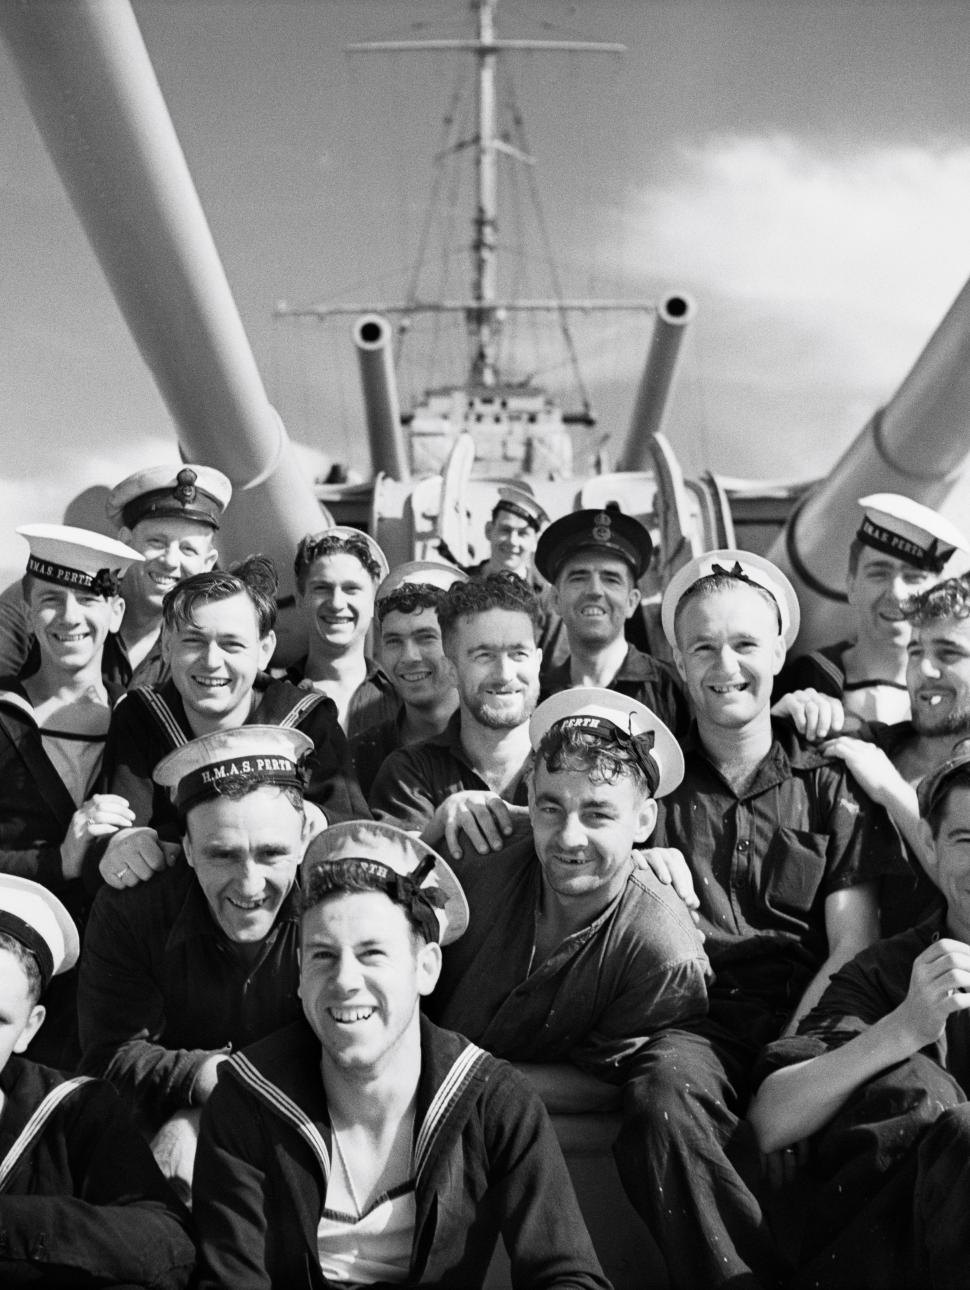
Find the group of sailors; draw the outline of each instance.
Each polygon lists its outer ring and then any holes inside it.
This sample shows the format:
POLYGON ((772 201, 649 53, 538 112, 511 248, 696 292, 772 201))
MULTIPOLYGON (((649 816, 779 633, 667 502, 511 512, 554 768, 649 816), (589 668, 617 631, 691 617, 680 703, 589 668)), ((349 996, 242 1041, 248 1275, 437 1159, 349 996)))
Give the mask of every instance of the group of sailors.
POLYGON ((685 562, 664 589, 655 652, 628 643, 653 549, 648 529, 612 506, 550 519, 525 487, 498 488, 484 564, 466 571, 443 559, 391 567, 372 537, 342 525, 305 537, 293 560, 306 651, 276 667, 277 571, 262 555, 222 569, 217 534, 232 488, 217 470, 184 464, 137 472, 111 491, 106 512, 117 537, 65 526, 28 525, 25 578, 0 599, 0 1272, 4 1286, 481 1286, 500 1235, 516 1287, 607 1287, 548 1114, 619 1112, 614 1157, 626 1194, 660 1250, 671 1288, 963 1286, 970 1168, 970 630, 970 544, 944 517, 896 494, 864 498, 846 575, 854 638, 787 662, 800 625, 797 595, 782 571, 750 551, 716 550, 685 562))

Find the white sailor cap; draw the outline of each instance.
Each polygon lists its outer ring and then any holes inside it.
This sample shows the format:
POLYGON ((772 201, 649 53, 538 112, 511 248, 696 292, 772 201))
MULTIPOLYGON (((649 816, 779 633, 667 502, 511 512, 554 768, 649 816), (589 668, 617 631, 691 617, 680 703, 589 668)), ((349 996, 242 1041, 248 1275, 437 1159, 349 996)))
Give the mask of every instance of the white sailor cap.
POLYGON ((403 586, 429 585, 445 591, 457 582, 465 582, 469 580, 467 574, 455 566, 436 561, 411 561, 397 565, 383 580, 376 591, 377 602, 403 586))
POLYGON ((529 731, 532 748, 537 751, 546 734, 555 726, 583 729, 609 740, 630 751, 646 774, 654 797, 663 797, 679 785, 684 776, 684 758, 679 743, 664 722, 645 705, 614 690, 592 687, 573 687, 553 695, 537 707, 530 721, 529 731))
POLYGON ((29 879, 5 873, 0 875, 0 932, 6 933, 28 949, 37 959, 44 988, 53 976, 67 971, 75 965, 79 956, 79 937, 76 925, 62 902, 48 889, 29 879))
POLYGON ((869 495, 857 500, 863 511, 863 519, 856 536, 860 542, 926 572, 940 575, 956 549, 970 553, 970 545, 961 531, 946 518, 929 508, 903 495, 885 493, 869 495))
POLYGON ((219 796, 230 785, 246 782, 296 788, 302 795, 305 784, 302 762, 315 746, 309 736, 294 728, 274 726, 244 725, 237 728, 212 732, 188 742, 166 756, 156 765, 153 775, 155 782, 169 790, 180 815, 184 816, 197 803, 219 796))
POLYGON ((531 492, 522 485, 505 484, 499 487, 497 499, 492 510, 492 520, 500 510, 507 510, 524 520, 538 532, 549 522, 549 516, 531 492))
POLYGON ((334 525, 326 529, 304 536, 298 546, 294 563, 295 573, 299 582, 312 563, 320 557, 318 550, 321 544, 332 538, 344 543, 352 541, 364 545, 377 569, 376 575, 368 570, 375 584, 380 584, 389 574, 389 564, 386 556, 379 544, 372 538, 361 530, 351 526, 341 525, 334 525))
POLYGON ((126 544, 92 531, 63 525, 34 524, 19 527, 16 531, 27 540, 30 550, 26 572, 37 579, 105 597, 118 594, 120 579, 129 566, 143 561, 144 557, 126 544))
POLYGON ((230 481, 222 472, 206 466, 180 463, 161 465, 144 469, 126 477, 111 490, 105 504, 107 518, 117 527, 133 528, 142 520, 160 518, 180 518, 219 529, 219 520, 231 500, 232 488, 230 481))
POLYGON ((469 909, 465 895, 453 870, 434 850, 412 835, 393 825, 370 821, 351 821, 332 826, 316 836, 308 846, 303 866, 304 908, 312 908, 314 903, 314 871, 323 867, 340 864, 359 866, 384 884, 383 888, 394 902, 406 906, 428 934, 428 939, 446 945, 458 939, 468 927, 469 909))
POLYGON ((668 583, 662 599, 661 616, 664 633, 670 645, 676 649, 675 620, 677 607, 686 592, 698 581, 713 574, 727 574, 743 582, 754 583, 770 594, 777 606, 781 632, 787 648, 791 646, 797 635, 800 624, 800 608, 794 587, 782 571, 770 561, 754 553, 738 549, 719 549, 697 556, 677 571, 668 583))

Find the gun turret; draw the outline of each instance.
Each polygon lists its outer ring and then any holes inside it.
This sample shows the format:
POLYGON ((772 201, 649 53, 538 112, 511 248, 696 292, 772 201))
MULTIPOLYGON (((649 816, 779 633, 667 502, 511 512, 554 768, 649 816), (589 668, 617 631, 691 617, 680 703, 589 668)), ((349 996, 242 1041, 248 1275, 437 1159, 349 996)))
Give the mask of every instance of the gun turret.
POLYGON ((648 353, 636 397, 628 431, 617 460, 617 470, 636 471, 647 469, 651 462, 651 442, 662 427, 685 329, 695 314, 695 302, 687 295, 680 293, 667 296, 660 303, 648 353))
POLYGON ((269 403, 206 220, 129 0, 73 0, 66 4, 0 4, 0 29, 16 63, 33 116, 127 323, 174 420, 184 456, 219 468, 231 478, 235 493, 221 537, 222 556, 260 550, 274 556, 285 579, 298 538, 326 523, 309 479, 300 471, 280 418, 269 403))
POLYGON ((966 486, 959 477, 970 450, 970 281, 964 287, 891 401, 874 416, 824 480, 808 492, 792 513, 784 531, 769 554, 793 580, 802 605, 802 625, 797 648, 808 649, 843 637, 849 622, 844 588, 849 544, 861 521, 857 498, 872 492, 898 492, 943 512, 959 526, 966 528, 966 486))
POLYGON ((369 313, 360 317, 353 326, 353 338, 357 351, 374 475, 382 472, 402 482, 410 480, 410 467, 401 422, 397 387, 393 364, 390 323, 379 314, 369 313))

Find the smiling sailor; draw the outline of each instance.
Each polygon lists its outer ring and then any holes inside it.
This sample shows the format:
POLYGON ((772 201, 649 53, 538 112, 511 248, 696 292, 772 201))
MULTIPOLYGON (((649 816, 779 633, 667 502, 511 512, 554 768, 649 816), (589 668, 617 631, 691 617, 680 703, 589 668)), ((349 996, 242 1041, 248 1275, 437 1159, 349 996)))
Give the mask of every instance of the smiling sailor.
POLYGON ((79 1008, 84 1071, 110 1079, 156 1137, 153 1146, 164 1173, 189 1184, 199 1110, 214 1089, 218 1069, 230 1050, 252 1042, 298 1016, 298 874, 308 835, 303 793, 304 763, 313 746, 308 736, 295 728, 244 726, 210 734, 184 744, 159 762, 154 777, 175 798, 186 861, 158 874, 150 881, 127 889, 102 888, 94 902, 81 970, 79 1008))
POLYGON ((73 967, 79 952, 78 930, 65 907, 50 891, 27 879, 0 873, 0 994, 3 1023, 0 1032, 0 1206, 4 1239, 0 1243, 0 1281, 5 1286, 45 1287, 127 1285, 173 1290, 187 1285, 194 1261, 193 1243, 186 1231, 186 1215, 162 1179, 148 1149, 112 1089, 100 1081, 66 1077, 21 1056, 45 1020, 45 994, 52 979, 57 980, 73 967))
MULTIPOLYGON (((60 896, 83 927, 88 903, 80 879, 83 862, 94 841, 130 824, 132 815, 123 796, 93 792, 101 767, 112 698, 102 678, 102 652, 109 634, 119 623, 125 606, 119 592, 123 571, 142 560, 137 552, 112 538, 68 526, 37 524, 18 529, 31 548, 22 585, 25 611, 38 646, 39 665, 17 677, 0 679, 0 870, 36 880, 60 896)), ((77 1060, 74 991, 75 975, 59 980, 49 996, 49 1022, 38 1042, 37 1059, 71 1069, 77 1060)))
POLYGON ((795 658, 779 678, 774 697, 799 689, 811 688, 841 700, 847 710, 866 720, 888 723, 908 720, 912 714, 906 680, 907 649, 912 629, 904 609, 909 600, 947 577, 955 564, 955 552, 970 553, 970 544, 962 532, 946 518, 907 497, 896 494, 875 494, 858 499, 862 511, 861 524, 849 548, 846 591, 853 618, 854 637, 795 658))
POLYGON ((650 565, 654 546, 649 532, 637 519, 612 508, 580 510, 557 519, 542 534, 536 552, 536 566, 552 586, 553 605, 562 619, 568 643, 568 656, 556 665, 544 667, 542 679, 543 698, 572 686, 606 687, 637 700, 655 712, 678 735, 686 729, 689 719, 687 703, 673 668, 628 644, 624 630, 641 602, 640 580, 650 565))
POLYGON ((509 1253, 513 1285, 562 1285, 587 1290, 606 1286, 587 1235, 561 1152, 540 1100, 522 1075, 465 1039, 422 1020, 418 1004, 433 991, 441 968, 441 948, 458 940, 469 922, 465 896, 451 868, 431 849, 392 825, 349 821, 316 837, 307 849, 302 898, 301 1019, 228 1062, 204 1114, 193 1195, 202 1262, 200 1290, 255 1284, 294 1288, 367 1284, 480 1287, 500 1233, 509 1253))
POLYGON ((691 702, 695 722, 684 741, 685 769, 682 782, 660 801, 655 843, 680 848, 693 869, 705 947, 715 974, 707 1019, 670 1035, 637 1089, 642 1132, 619 1157, 621 1174, 660 1246, 675 1290, 743 1284, 774 1285, 784 1278, 785 1257, 772 1240, 759 1200, 759 1167, 743 1122, 752 1068, 762 1045, 793 1025, 819 998, 831 973, 878 936, 877 881, 899 854, 898 839, 883 809, 870 803, 841 764, 802 744, 793 727, 770 716, 771 685, 799 628, 799 609, 793 586, 775 565, 744 550, 717 550, 691 560, 672 577, 662 600, 661 620, 691 702))

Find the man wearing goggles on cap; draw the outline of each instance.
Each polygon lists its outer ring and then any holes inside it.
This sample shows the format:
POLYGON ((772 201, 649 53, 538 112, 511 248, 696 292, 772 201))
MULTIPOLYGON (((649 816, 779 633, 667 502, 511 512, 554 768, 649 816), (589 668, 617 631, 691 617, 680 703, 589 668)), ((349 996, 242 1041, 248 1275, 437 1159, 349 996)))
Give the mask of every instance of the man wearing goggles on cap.
POLYGON ((460 938, 468 922, 467 902, 451 869, 429 848, 389 825, 350 822, 330 829, 312 841, 305 859, 300 978, 303 1019, 229 1061, 204 1112, 193 1196, 203 1264, 199 1288, 401 1284, 475 1289, 482 1285, 499 1232, 509 1253, 513 1284, 579 1290, 605 1289, 554 1133, 539 1099, 517 1073, 461 1036, 439 1029, 421 1017, 418 1003, 432 993, 441 968, 441 949, 460 938))
POLYGON ((797 1036, 777 1041, 768 1048, 760 1073, 764 1078, 749 1113, 764 1151, 791 1150, 811 1140, 807 1189, 800 1200, 805 1221, 798 1285, 823 1284, 859 1287, 960 1287, 966 1282, 968 1182, 970 1065, 966 1026, 970 995, 970 756, 965 739, 947 760, 920 783, 919 802, 927 870, 942 895, 943 908, 912 929, 872 945, 834 976, 817 1006, 801 1022, 797 1036))

